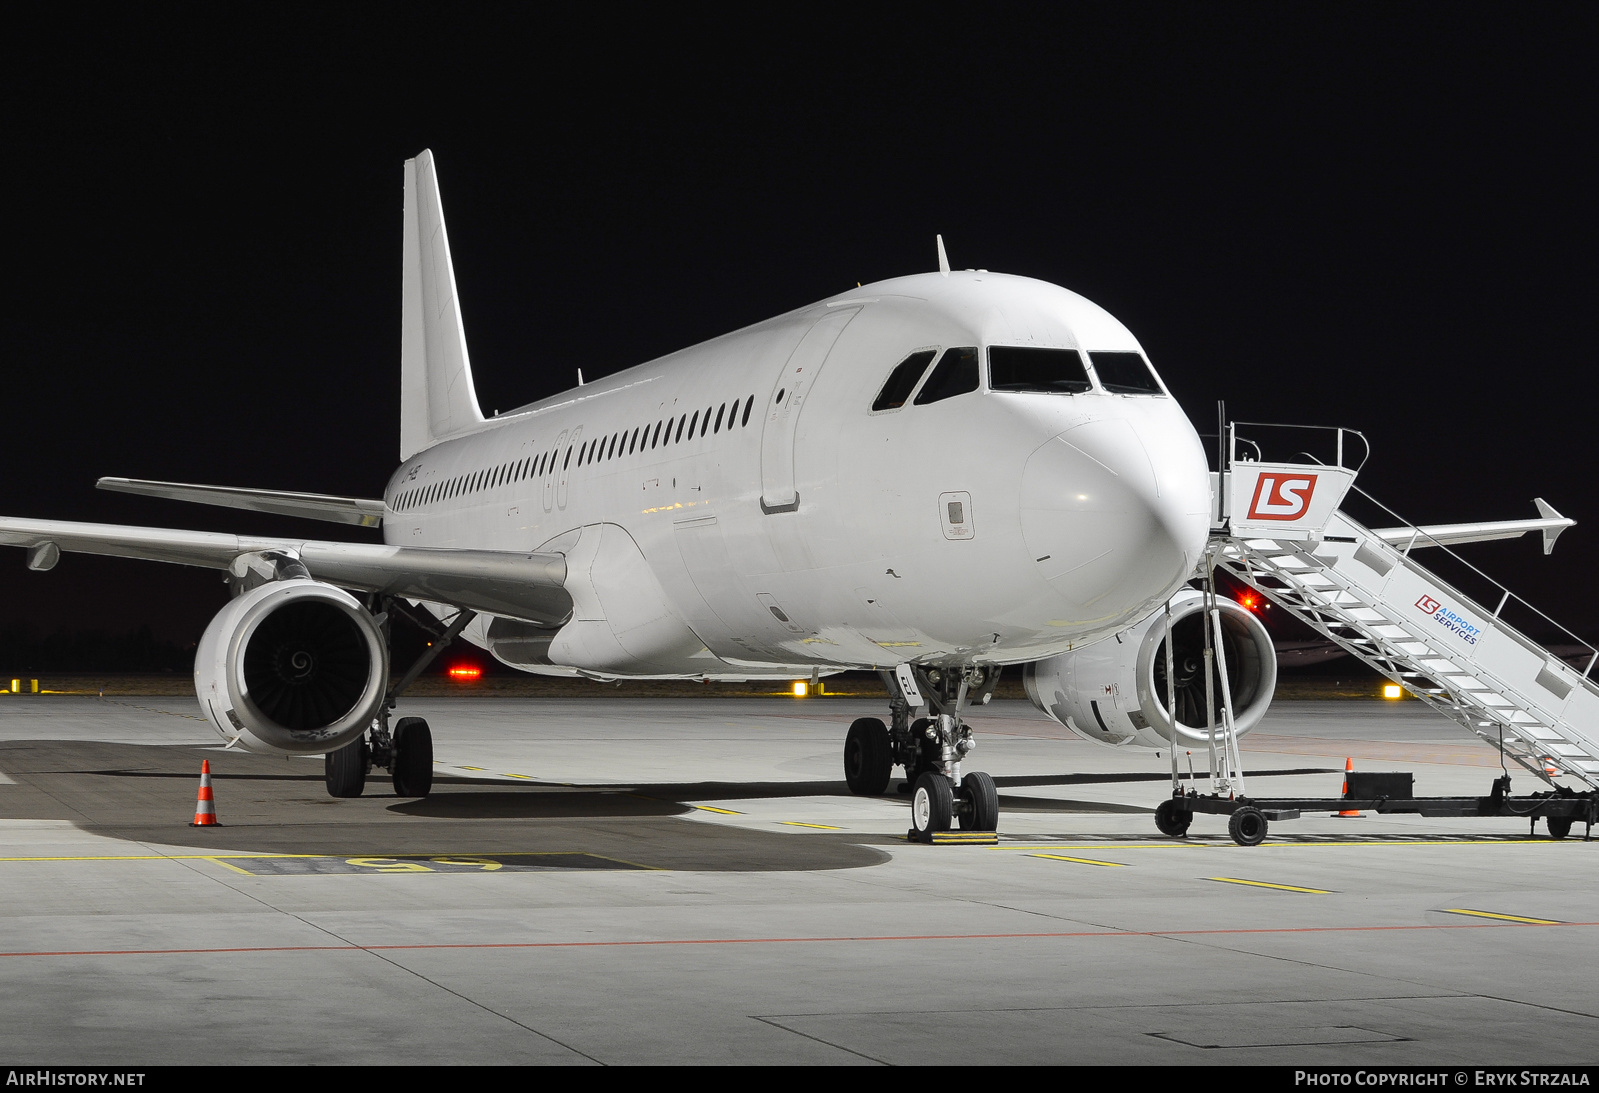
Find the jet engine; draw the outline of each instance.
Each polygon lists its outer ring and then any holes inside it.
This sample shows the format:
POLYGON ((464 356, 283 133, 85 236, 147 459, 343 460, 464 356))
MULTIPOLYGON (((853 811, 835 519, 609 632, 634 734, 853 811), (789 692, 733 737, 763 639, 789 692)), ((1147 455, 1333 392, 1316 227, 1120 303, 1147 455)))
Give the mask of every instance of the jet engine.
POLYGON ((196 652, 195 681, 201 707, 221 736, 255 751, 319 755, 349 743, 365 730, 379 711, 388 680, 388 647, 378 623, 353 596, 339 588, 306 578, 268 581, 238 595, 209 623, 196 652))
MULTIPOLYGON (((1164 610, 1111 638, 1024 667, 1025 690, 1036 707, 1089 740, 1114 746, 1130 744, 1162 749, 1171 745, 1165 648, 1166 618, 1164 610)), ((1234 722, 1240 736, 1254 728, 1263 717, 1274 693, 1277 672, 1274 646, 1264 627, 1251 612, 1229 599, 1220 598, 1221 646, 1233 703, 1234 722)), ((1205 617, 1203 593, 1189 588, 1172 600, 1177 747, 1206 743, 1205 617)), ((1220 664, 1212 670, 1213 716, 1219 731, 1222 724, 1220 664)))

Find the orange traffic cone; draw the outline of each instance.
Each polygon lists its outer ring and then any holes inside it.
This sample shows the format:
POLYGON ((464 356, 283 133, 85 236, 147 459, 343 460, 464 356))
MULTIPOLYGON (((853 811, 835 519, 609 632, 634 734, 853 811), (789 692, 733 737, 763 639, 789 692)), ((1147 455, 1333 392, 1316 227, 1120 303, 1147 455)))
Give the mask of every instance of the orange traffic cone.
POLYGON ((209 764, 209 760, 203 760, 195 816, 190 826, 220 826, 215 809, 209 764))
MULTIPOLYGON (((1346 775, 1341 792, 1341 796, 1348 796, 1348 773, 1353 771, 1352 757, 1346 757, 1346 775)), ((1361 817, 1363 814, 1358 810, 1346 809, 1333 814, 1336 817, 1361 817)))

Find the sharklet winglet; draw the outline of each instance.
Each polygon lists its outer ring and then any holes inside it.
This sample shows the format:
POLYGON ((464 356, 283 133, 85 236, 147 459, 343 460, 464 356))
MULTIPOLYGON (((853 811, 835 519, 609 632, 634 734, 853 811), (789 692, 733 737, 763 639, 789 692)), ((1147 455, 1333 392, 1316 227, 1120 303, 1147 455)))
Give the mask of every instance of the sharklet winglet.
MULTIPOLYGON (((1559 526, 1542 528, 1543 552, 1546 556, 1551 554, 1558 536, 1569 526, 1574 526, 1575 521, 1570 521, 1559 526)), ((1566 519, 1546 501, 1542 497, 1533 499, 1541 518, 1551 520, 1562 520, 1566 519)))

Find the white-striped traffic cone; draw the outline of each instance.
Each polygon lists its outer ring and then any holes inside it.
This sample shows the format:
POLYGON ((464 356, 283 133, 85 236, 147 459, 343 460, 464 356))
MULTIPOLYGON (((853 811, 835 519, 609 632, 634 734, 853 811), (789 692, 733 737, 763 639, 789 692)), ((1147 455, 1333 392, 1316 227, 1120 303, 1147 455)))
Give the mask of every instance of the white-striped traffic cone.
POLYGON ((209 764, 209 760, 203 760, 195 816, 190 826, 220 826, 215 809, 209 764))

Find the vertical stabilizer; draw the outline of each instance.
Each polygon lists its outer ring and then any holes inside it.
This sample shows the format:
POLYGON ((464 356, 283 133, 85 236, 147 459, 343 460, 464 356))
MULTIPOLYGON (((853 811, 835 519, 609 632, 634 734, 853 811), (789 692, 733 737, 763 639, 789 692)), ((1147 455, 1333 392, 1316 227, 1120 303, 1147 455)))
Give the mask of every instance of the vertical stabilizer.
POLYGON ((441 440, 470 430, 483 422, 472 379, 432 152, 425 150, 405 164, 401 424, 401 460, 441 440))

